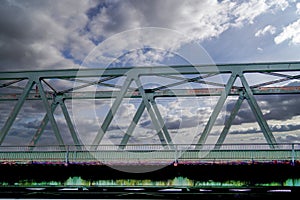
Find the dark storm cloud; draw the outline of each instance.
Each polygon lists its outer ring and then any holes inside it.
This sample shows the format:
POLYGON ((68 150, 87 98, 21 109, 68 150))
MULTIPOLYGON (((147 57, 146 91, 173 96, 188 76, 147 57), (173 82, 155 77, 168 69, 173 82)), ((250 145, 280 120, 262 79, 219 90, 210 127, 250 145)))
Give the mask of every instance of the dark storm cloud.
MULTIPOLYGON (((37 131, 41 124, 43 119, 46 114, 45 109, 42 103, 37 101, 27 101, 19 112, 17 116, 5 138, 4 144, 13 144, 28 145, 30 141, 33 136, 37 131)), ((58 107, 56 111, 54 116, 61 134, 66 144, 72 144, 74 143, 70 134, 69 128, 68 128, 64 117, 62 117, 62 110, 58 107)), ((16 102, 2 102, 0 105, 0 127, 2 128, 10 115, 16 102)), ((56 144, 57 142, 50 121, 48 121, 44 131, 39 142, 39 143, 43 140, 45 144, 46 139, 47 137, 47 144, 56 144)))
POLYGON ((108 138, 111 139, 120 139, 124 137, 124 134, 120 133, 113 133, 112 135, 110 132, 108 138))
MULTIPOLYGON (((286 120, 291 119, 296 116, 300 115, 300 106, 299 108, 300 101, 298 93, 294 95, 290 94, 285 95, 264 95, 260 96, 260 95, 255 96, 260 109, 265 111, 264 118, 267 120, 281 120, 285 121, 286 120)), ((244 101, 236 117, 233 122, 234 125, 239 125, 243 123, 249 123, 256 122, 256 119, 246 99, 244 101)), ((225 107, 229 115, 236 101, 232 101, 225 107)))
POLYGON ((300 124, 289 124, 287 125, 275 125, 271 126, 272 131, 277 132, 283 132, 296 130, 300 129, 300 124))
POLYGON ((89 1, 70 1, 66 0, 60 1, 37 1, 33 0, 29 1, 10 1, 2 0, 0 6, 0 71, 11 70, 53 68, 72 68, 74 64, 73 60, 65 57, 64 53, 66 49, 74 60, 79 59, 80 50, 82 54, 81 57, 87 55, 83 52, 88 48, 92 48, 92 43, 82 36, 80 38, 78 33, 79 27, 83 27, 84 22, 87 18, 84 12, 87 10, 89 1))
POLYGON ((285 136, 281 136, 277 138, 277 142, 282 143, 299 143, 300 141, 300 136, 290 135, 286 135, 288 136, 283 137, 285 136))
POLYGON ((173 119, 167 118, 165 124, 166 122, 166 126, 168 129, 172 129, 187 128, 196 127, 200 124, 203 123, 203 120, 206 120, 201 117, 202 116, 197 115, 193 115, 189 116, 184 115, 182 116, 178 116, 181 118, 173 119))
POLYGON ((298 94, 294 95, 280 95, 272 97, 266 97, 261 99, 266 102, 261 108, 264 109, 270 110, 270 112, 266 114, 265 115, 266 119, 286 120, 298 115, 300 115, 300 108, 299 104, 300 102, 299 95, 298 94))
MULTIPOLYGON (((12 128, 5 137, 4 144, 19 145, 28 145, 29 143, 32 139, 37 130, 40 126, 41 122, 40 120, 35 120, 33 121, 23 122, 17 123, 17 125, 12 128)), ((54 133, 53 128, 50 123, 49 121, 45 129, 41 135, 39 140, 37 141, 37 145, 43 144, 47 144, 51 145, 58 144, 58 142, 54 133)), ((65 144, 74 144, 74 141, 73 141, 69 130, 64 120, 56 120, 59 130, 65 144)))
POLYGON ((22 64, 24 68, 28 68, 29 66, 36 67, 38 63, 37 61, 46 57, 48 55, 37 51, 31 45, 35 43, 40 42, 44 39, 46 39, 46 27, 37 24, 33 17, 27 12, 23 9, 17 6, 9 4, 9 3, 5 1, 0 4, 0 25, 1 29, 0 34, 1 47, 0 56, 0 69, 3 70, 13 65, 14 66, 17 64, 22 64))
MULTIPOLYGON (((300 125, 290 124, 288 125, 270 125, 270 130, 273 132, 285 132, 298 130, 300 129, 300 125)), ((262 132, 260 128, 253 127, 251 128, 243 129, 231 131, 228 132, 231 134, 249 134, 260 133, 262 132)))
POLYGON ((9 115, 12 110, 13 106, 14 108, 15 102, 0 102, 0 111, 1 109, 0 116, 0 124, 4 123, 4 122, 9 115))
MULTIPOLYGON (((205 119, 195 114, 196 115, 186 116, 187 115, 179 116, 169 116, 165 117, 164 122, 164 126, 165 124, 166 128, 171 130, 173 129, 190 128, 199 126, 199 125, 205 121, 205 119)), ((144 128, 153 128, 153 124, 150 118, 148 120, 142 121, 139 125, 144 128)))
POLYGON ((26 123, 24 123, 24 122, 19 125, 25 127, 23 128, 33 129, 37 129, 40 125, 41 122, 38 120, 32 120, 34 121, 30 121, 26 123))

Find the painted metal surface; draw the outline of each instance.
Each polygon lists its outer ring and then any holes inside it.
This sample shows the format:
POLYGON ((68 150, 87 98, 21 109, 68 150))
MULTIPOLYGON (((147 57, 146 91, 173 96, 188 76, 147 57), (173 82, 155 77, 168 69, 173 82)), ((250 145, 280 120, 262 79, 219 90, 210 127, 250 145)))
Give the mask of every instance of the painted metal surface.
POLYGON ((70 132, 72 140, 75 145, 81 145, 76 128, 65 104, 65 100, 76 99, 84 100, 89 99, 110 99, 112 104, 101 126, 92 143, 95 147, 100 144, 123 100, 127 98, 140 99, 140 104, 133 118, 121 141, 120 147, 125 147, 144 111, 148 112, 161 144, 169 149, 173 142, 156 102, 156 98, 212 96, 219 96, 219 99, 205 127, 198 140, 198 145, 204 145, 228 96, 238 96, 237 102, 229 118, 226 122, 217 144, 222 144, 244 99, 246 99, 260 127, 267 142, 271 148, 276 148, 276 140, 256 100, 254 95, 295 94, 300 94, 300 86, 272 86, 288 80, 297 80, 300 75, 286 75, 285 72, 300 73, 300 62, 286 62, 282 63, 250 63, 217 65, 213 67, 208 65, 194 66, 175 66, 112 68, 104 69, 82 69, 30 71, 0 72, 0 102, 17 102, 1 128, 0 137, 0 144, 2 144, 16 119, 25 101, 41 101, 46 113, 28 147, 34 147, 43 133, 46 125, 50 123, 55 135, 58 144, 64 146, 65 142, 57 124, 57 120, 53 114, 58 105, 62 110, 65 121, 70 132), (145 88, 142 78, 152 76, 173 80, 173 82, 150 88, 145 88), (268 75, 275 78, 271 81, 267 80, 262 83, 251 83, 247 80, 246 75, 255 73, 268 75), (74 84, 68 88, 60 89, 54 84, 55 80, 61 80, 73 83, 81 83, 81 85, 74 84), (228 74, 229 78, 225 84, 205 79, 212 78, 228 74), (106 87, 105 90, 92 92, 88 90, 89 86, 106 87), (186 88, 181 86, 187 83, 197 84, 201 87, 186 88), (85 79, 97 77, 98 81, 90 81, 85 79), (123 77, 123 83, 117 84, 119 79, 123 77), (238 78, 242 85, 235 85, 238 78), (19 86, 21 82, 25 82, 24 87, 19 86))
POLYGON ((31 164, 66 164, 73 163, 73 164, 102 165, 168 165, 174 162, 182 164, 192 164, 227 163, 239 163, 250 164, 254 162, 263 163, 276 161, 277 162, 288 162, 294 164, 300 160, 300 143, 293 143, 291 144, 277 144, 277 149, 270 149, 267 144, 225 144, 216 148, 216 145, 201 145, 202 149, 198 147, 200 145, 194 144, 190 145, 186 144, 182 144, 170 145, 169 149, 163 148, 160 144, 154 145, 127 145, 121 149, 114 145, 103 145, 95 147, 93 146, 74 145, 62 146, 37 146, 33 150, 26 146, 0 146, 0 163, 31 164))

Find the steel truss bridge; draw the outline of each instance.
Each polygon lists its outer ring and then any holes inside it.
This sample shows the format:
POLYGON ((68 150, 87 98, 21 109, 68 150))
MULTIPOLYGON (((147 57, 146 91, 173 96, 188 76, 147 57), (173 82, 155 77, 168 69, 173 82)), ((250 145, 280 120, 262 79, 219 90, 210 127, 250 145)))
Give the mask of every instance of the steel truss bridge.
POLYGON ((148 112, 152 124, 161 144, 156 144, 151 146, 158 154, 168 159, 179 159, 180 148, 184 147, 185 151, 190 153, 188 159, 203 158, 207 155, 209 159, 235 158, 240 159, 255 159, 253 152, 257 152, 257 158, 273 160, 278 154, 281 159, 294 160, 297 156, 299 148, 297 144, 279 144, 273 134, 256 99, 255 95, 273 95, 300 94, 300 86, 289 86, 286 82, 300 79, 300 62, 283 62, 281 63, 253 63, 233 64, 169 66, 155 66, 96 69, 77 69, 30 71, 14 71, 0 72, 0 103, 14 106, 6 119, 1 119, 2 125, 0 135, 0 143, 1 159, 16 160, 23 158, 30 160, 38 159, 40 155, 51 160, 52 156, 61 159, 75 159, 75 154, 83 159, 88 157, 86 152, 106 152, 105 157, 114 157, 116 152, 120 152, 119 158, 138 159, 125 154, 131 151, 143 151, 142 147, 147 148, 147 144, 129 145, 128 143, 134 131, 144 112, 148 112), (156 99, 191 97, 195 98, 210 96, 218 97, 217 102, 196 142, 191 145, 176 144, 171 136, 170 131, 166 125, 158 105, 156 99), (112 102, 108 111, 105 115, 104 119, 91 144, 83 144, 65 101, 76 100, 84 101, 89 99, 111 100, 112 102), (250 150, 249 145, 236 145, 241 148, 236 149, 234 144, 228 148, 224 141, 242 104, 246 100, 259 125, 267 144, 250 150), (20 148, 9 146, 5 142, 16 122, 25 102, 37 102, 41 102, 45 111, 44 116, 28 144, 19 144, 20 148), (101 143, 121 105, 124 99, 138 99, 139 103, 132 119, 128 119, 129 124, 127 129, 118 145, 106 147, 101 143), (208 138, 225 103, 229 96, 236 96, 236 102, 225 122, 216 144, 212 146, 206 143, 208 138), (50 124, 58 144, 54 149, 42 150, 38 143, 40 138, 45 131, 47 124, 50 124), (58 120, 54 114, 57 107, 61 109, 72 139, 73 144, 66 144, 63 138, 58 124, 58 120), (147 78, 151 80, 164 80, 159 83, 146 86, 143 80, 147 78), (200 150, 209 151, 205 156, 199 156, 200 150), (266 76, 266 79, 260 79, 252 78, 258 75, 266 76), (47 158, 47 152, 52 152, 51 156, 47 158), (240 152, 234 156, 235 149, 240 152), (221 78, 225 82, 219 82, 221 78))

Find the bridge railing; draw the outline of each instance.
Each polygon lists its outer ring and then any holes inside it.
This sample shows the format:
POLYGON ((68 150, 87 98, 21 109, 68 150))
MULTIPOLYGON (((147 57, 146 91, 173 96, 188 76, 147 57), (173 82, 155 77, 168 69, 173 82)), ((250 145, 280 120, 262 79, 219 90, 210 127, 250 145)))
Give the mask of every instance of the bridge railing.
POLYGON ((117 145, 98 145, 97 147, 89 145, 48 145, 31 147, 29 146, 0 146, 0 163, 12 162, 17 163, 33 163, 37 162, 52 163, 89 163, 110 164, 156 164, 177 162, 186 163, 226 162, 251 162, 256 161, 260 162, 273 161, 288 161, 294 163, 300 159, 300 143, 288 143, 276 144, 276 148, 270 148, 269 144, 258 143, 260 144, 225 144, 218 146, 211 144, 205 144, 201 145, 195 144, 175 144, 164 146, 152 144, 141 144, 121 146, 117 145))

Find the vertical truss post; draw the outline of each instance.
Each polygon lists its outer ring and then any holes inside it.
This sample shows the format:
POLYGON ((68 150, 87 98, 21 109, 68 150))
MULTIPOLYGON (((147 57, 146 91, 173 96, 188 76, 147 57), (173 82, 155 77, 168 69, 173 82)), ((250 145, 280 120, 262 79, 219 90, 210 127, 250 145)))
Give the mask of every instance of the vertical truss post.
POLYGON ((163 120, 162 122, 159 122, 159 118, 158 120, 153 109, 151 106, 150 101, 149 103, 150 99, 147 96, 141 83, 139 79, 139 77, 135 77, 135 81, 137 85, 139 91, 142 97, 144 103, 150 116, 152 122, 156 131, 158 134, 160 140, 163 146, 167 146, 168 144, 164 134, 162 128, 161 124, 163 124, 163 120))
POLYGON ((225 102, 236 79, 237 75, 235 72, 232 72, 232 73, 226 85, 224 90, 223 90, 217 103, 206 125, 203 132, 200 137, 197 143, 198 144, 197 146, 201 147, 201 145, 205 143, 208 136, 223 106, 225 102))
POLYGON ((223 129, 217 141, 216 145, 214 149, 220 149, 220 148, 224 141, 232 124, 232 123, 236 116, 241 106, 243 101, 245 98, 242 91, 241 93, 240 91, 239 97, 229 117, 226 121, 223 129))
POLYGON ((32 78, 31 77, 28 81, 27 85, 25 86, 24 90, 17 103, 14 107, 14 108, 10 114, 2 129, 1 128, 0 137, 0 145, 2 144, 8 132, 16 118, 21 108, 24 103, 25 100, 34 84, 34 82, 32 78))
POLYGON ((128 142, 128 141, 132 134, 134 129, 135 129, 136 126, 143 113, 145 109, 145 105, 143 101, 142 101, 139 106, 133 118, 133 119, 130 124, 124 136, 123 137, 119 147, 120 149, 124 149, 128 142))
POLYGON ((58 127, 52 111, 51 107, 50 107, 44 91, 43 87, 39 78, 36 78, 36 82, 39 92, 39 93, 41 97, 45 108, 47 113, 48 119, 49 119, 53 130, 57 140, 60 146, 64 146, 64 143, 58 127))
POLYGON ((263 116, 262 112, 253 94, 251 89, 242 72, 240 72, 239 76, 243 85, 245 89, 245 96, 253 113, 254 114, 261 129, 263 133, 266 140, 271 148, 275 148, 276 141, 273 135, 271 130, 263 116))
POLYGON ((292 143, 291 147, 292 149, 292 153, 291 151, 292 155, 291 156, 292 160, 291 158, 292 166, 296 165, 295 164, 296 157, 295 159, 296 156, 295 151, 295 145, 296 144, 292 143))
POLYGON ((106 116, 102 125, 99 129, 97 134, 92 144, 92 150, 96 150, 109 126, 121 103, 129 87, 133 80, 132 76, 129 74, 128 74, 122 87, 120 90, 120 92, 113 103, 107 115, 106 116))

